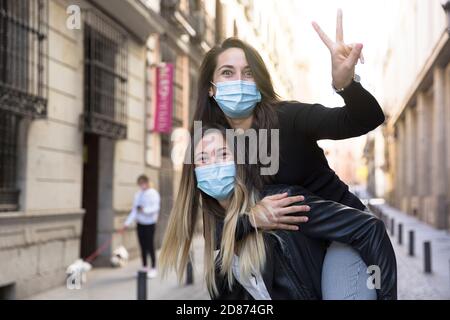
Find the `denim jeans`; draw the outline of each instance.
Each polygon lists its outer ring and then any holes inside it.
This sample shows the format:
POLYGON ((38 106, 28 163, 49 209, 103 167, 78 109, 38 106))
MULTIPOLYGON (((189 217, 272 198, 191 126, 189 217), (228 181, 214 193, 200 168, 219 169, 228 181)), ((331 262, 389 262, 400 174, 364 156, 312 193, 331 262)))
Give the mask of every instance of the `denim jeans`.
POLYGON ((332 242, 325 256, 322 273, 322 295, 324 300, 377 300, 376 289, 370 289, 367 285, 367 281, 370 276, 367 272, 367 266, 362 260, 358 252, 349 246, 338 242, 332 242))

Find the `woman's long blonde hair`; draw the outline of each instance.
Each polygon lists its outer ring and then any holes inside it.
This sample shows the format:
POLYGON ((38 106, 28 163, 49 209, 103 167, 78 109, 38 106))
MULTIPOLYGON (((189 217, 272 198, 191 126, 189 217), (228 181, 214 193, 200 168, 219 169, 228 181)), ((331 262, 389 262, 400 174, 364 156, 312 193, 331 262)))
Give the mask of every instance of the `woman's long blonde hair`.
MULTIPOLYGON (((216 225, 219 219, 223 219, 223 226, 220 247, 220 253, 217 260, 221 275, 227 278, 228 285, 231 291, 233 283, 232 265, 234 252, 239 256, 239 263, 240 275, 245 278, 250 277, 252 273, 257 273, 263 270, 266 259, 266 254, 264 240, 262 232, 253 232, 240 241, 236 242, 235 237, 238 219, 242 215, 250 215, 250 219, 254 219, 253 209, 259 198, 252 189, 249 193, 245 183, 245 169, 243 165, 237 165, 235 185, 228 210, 223 210, 215 199, 198 190, 194 172, 193 155, 195 147, 201 138, 195 137, 188 148, 187 157, 191 160, 183 165, 179 190, 172 210, 170 214, 159 259, 159 267, 162 271, 163 277, 170 269, 175 269, 179 281, 182 281, 188 261, 195 228, 201 210, 203 219, 203 231, 205 243, 204 261, 205 265, 206 285, 211 295, 217 295, 218 291, 215 278, 216 259, 214 251, 216 247, 216 225)), ((225 129, 218 127, 212 127, 220 130, 225 140, 225 129)), ((209 128, 203 127, 202 132, 209 128)))

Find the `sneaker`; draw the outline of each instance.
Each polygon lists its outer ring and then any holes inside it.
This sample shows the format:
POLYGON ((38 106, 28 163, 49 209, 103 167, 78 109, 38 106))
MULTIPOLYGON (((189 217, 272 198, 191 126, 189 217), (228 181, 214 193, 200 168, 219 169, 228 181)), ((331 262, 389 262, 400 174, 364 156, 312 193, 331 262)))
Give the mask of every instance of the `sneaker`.
POLYGON ((154 268, 152 268, 148 271, 147 276, 147 277, 151 279, 152 278, 158 277, 157 276, 157 270, 154 268))

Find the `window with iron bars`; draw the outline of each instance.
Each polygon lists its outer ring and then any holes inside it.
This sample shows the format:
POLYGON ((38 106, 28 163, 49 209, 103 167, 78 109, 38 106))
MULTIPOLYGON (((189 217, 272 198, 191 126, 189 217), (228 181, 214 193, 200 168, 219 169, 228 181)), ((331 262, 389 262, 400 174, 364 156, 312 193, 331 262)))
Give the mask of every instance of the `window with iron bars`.
POLYGON ((122 139, 126 137, 127 123, 126 101, 127 97, 127 76, 128 72, 127 35, 115 23, 97 11, 89 10, 86 14, 84 29, 85 86, 84 131, 116 139, 122 139))
POLYGON ((33 117, 41 117, 46 115, 47 53, 47 0, 0 0, 0 110, 33 117))
POLYGON ((17 140, 19 116, 10 112, 2 112, 0 114, 0 211, 14 211, 18 210, 19 192, 16 181, 17 161, 17 140))
POLYGON ((0 211, 15 211, 19 209, 19 199, 20 191, 17 185, 18 136, 20 119, 24 117, 30 118, 45 117, 47 113, 47 40, 48 0, 0 0, 0 211))

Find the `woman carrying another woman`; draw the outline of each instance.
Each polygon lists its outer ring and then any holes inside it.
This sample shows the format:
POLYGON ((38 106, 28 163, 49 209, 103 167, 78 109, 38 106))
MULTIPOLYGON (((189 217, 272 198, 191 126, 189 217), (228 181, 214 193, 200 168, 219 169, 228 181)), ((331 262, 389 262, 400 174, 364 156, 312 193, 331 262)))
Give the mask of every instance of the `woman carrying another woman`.
MULTIPOLYGON (((254 181, 248 192, 254 191, 262 196, 255 203, 239 204, 245 207, 250 206, 254 219, 248 220, 242 211, 238 216, 236 240, 245 239, 249 232, 253 237, 253 230, 298 230, 297 224, 305 221, 305 217, 285 215, 294 212, 309 212, 309 221, 303 225, 311 225, 311 215, 316 216, 319 209, 308 204, 309 192, 330 204, 334 200, 334 206, 345 205, 349 213, 359 213, 367 209, 356 196, 349 192, 348 187, 334 172, 329 166, 323 151, 316 142, 322 139, 343 139, 359 136, 367 133, 384 122, 384 114, 375 98, 362 87, 354 73, 355 64, 362 57, 360 44, 348 45, 343 42, 342 21, 342 12, 338 11, 336 42, 331 41, 315 23, 314 27, 331 52, 333 86, 345 102, 345 106, 338 108, 327 108, 319 104, 309 104, 293 101, 281 101, 273 88, 270 75, 259 53, 252 47, 236 38, 227 39, 220 46, 216 46, 207 53, 201 65, 198 89, 197 109, 193 120, 202 121, 203 125, 220 125, 227 128, 247 130, 256 129, 279 129, 279 170, 271 176, 260 176, 261 163, 242 165, 244 172, 243 177, 251 177, 254 181), (264 189, 269 185, 302 186, 303 190, 295 198, 284 192, 264 197, 264 189), (301 200, 301 196, 305 196, 305 202, 298 204, 293 209, 288 206, 301 200), (273 210, 262 210, 264 206, 273 210)), ((346 241, 333 241, 326 249, 321 280, 323 299, 355 299, 357 290, 349 295, 346 285, 336 283, 335 270, 344 270, 346 275, 343 279, 361 279, 361 270, 367 270, 361 252, 341 243, 346 241)), ((197 203, 181 198, 176 200, 174 211, 180 206, 186 208, 197 207, 197 203)), ((337 220, 328 228, 332 229, 345 223, 337 220)), ((213 199, 206 198, 214 209, 223 210, 215 206, 213 199)), ((390 251, 390 261, 395 263, 395 255, 390 251)), ((189 212, 184 212, 189 218, 184 223, 192 222, 189 212)), ((396 298, 392 293, 380 298, 396 298)), ((196 183, 195 177, 187 184, 196 183)), ((174 249, 184 251, 175 245, 174 249)), ((190 223, 183 228, 191 228, 190 223)), ((293 234, 301 234, 302 230, 293 234)), ((168 232, 172 227, 169 223, 168 232)))
MULTIPOLYGON (((201 135, 193 138, 192 145, 194 157, 190 163, 183 166, 179 192, 169 219, 160 257, 160 267, 163 272, 175 267, 181 280, 187 264, 190 246, 200 210, 202 214, 205 243, 205 260, 206 281, 211 297, 217 299, 321 299, 328 294, 321 284, 323 262, 329 240, 346 244, 359 253, 367 266, 374 266, 380 272, 374 275, 375 284, 371 286, 365 275, 367 270, 361 267, 355 275, 358 279, 346 278, 346 273, 332 273, 344 285, 347 292, 354 292, 354 299, 368 299, 372 297, 380 299, 396 299, 396 264, 392 246, 382 221, 366 212, 331 201, 321 199, 300 186, 274 185, 266 186, 261 194, 254 186, 254 177, 246 176, 245 165, 236 164, 233 150, 225 140, 224 129, 209 130, 207 126, 201 135), (274 231, 246 230, 240 221, 255 221, 257 204, 271 214, 275 209, 269 206, 265 200, 270 199, 272 203, 279 202, 278 208, 288 204, 279 194, 285 192, 298 201, 303 198, 303 202, 312 208, 307 215, 309 220, 297 231, 278 230, 274 231), (219 249, 218 255, 214 254, 214 249, 219 249)), ((286 219, 294 219, 290 213, 298 210, 295 204, 282 209, 289 214, 286 219)))

